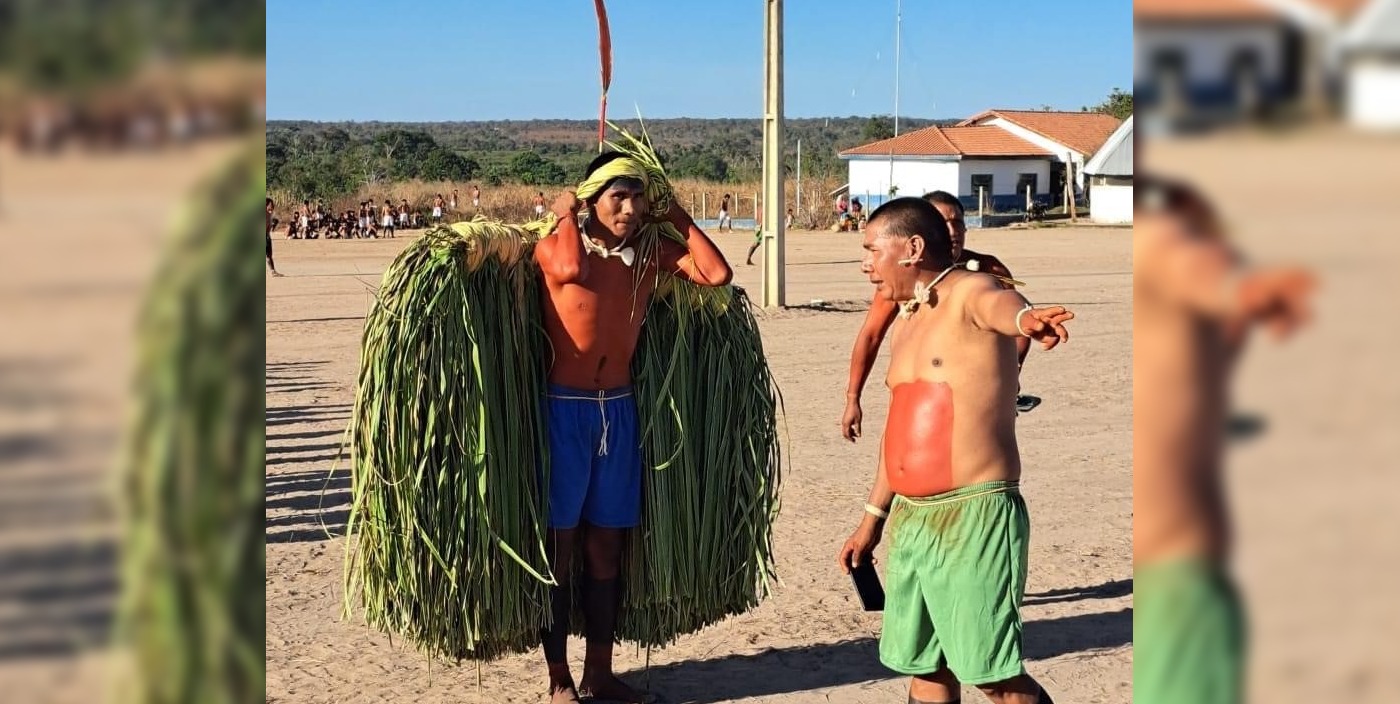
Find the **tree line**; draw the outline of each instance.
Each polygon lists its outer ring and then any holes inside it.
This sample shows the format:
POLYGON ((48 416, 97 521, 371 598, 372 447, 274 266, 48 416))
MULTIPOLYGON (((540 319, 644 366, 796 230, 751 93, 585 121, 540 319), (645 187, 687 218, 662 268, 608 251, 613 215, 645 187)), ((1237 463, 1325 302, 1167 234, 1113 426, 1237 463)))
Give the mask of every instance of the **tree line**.
MULTIPOLYGON (((368 186, 412 180, 556 186, 579 181, 588 162, 597 154, 596 122, 588 120, 507 120, 497 121, 419 123, 270 121, 267 126, 267 170, 269 186, 312 197, 339 197, 368 186)), ((645 128, 672 176, 721 183, 750 183, 762 177, 762 127, 759 119, 719 118, 676 118, 646 121, 645 128)), ((895 123, 889 115, 791 119, 784 121, 786 166, 795 171, 800 141, 804 178, 844 178, 848 167, 837 155, 840 151, 893 136, 895 123)), ((1132 94, 1115 88, 1101 104, 1080 109, 1111 114, 1122 119, 1132 114, 1132 94)), ((950 125, 958 121, 900 117, 901 133, 935 124, 950 125)), ((628 132, 640 136, 644 126, 636 120, 617 121, 628 132)))
POLYGON ((216 55, 260 56, 265 53, 265 3, 248 0, 63 0, 59 2, 0 2, 0 74, 6 74, 23 86, 34 89, 79 91, 126 79, 153 55, 189 58, 216 55))
MULTIPOLYGON (((365 186, 413 179, 550 186, 576 182, 597 151, 595 122, 584 119, 421 123, 269 121, 266 144, 269 186, 320 197, 343 195, 365 186)), ((716 182, 751 182, 762 177, 762 133, 760 120, 678 118, 645 122, 645 128, 672 176, 716 182)), ((845 174, 846 169, 837 152, 892 135, 892 119, 888 116, 793 119, 784 123, 788 168, 796 169, 797 144, 801 141, 803 174, 818 178, 845 174)), ((901 117, 901 131, 954 122, 901 117)), ((635 120, 618 123, 634 135, 640 135, 643 127, 635 120)))

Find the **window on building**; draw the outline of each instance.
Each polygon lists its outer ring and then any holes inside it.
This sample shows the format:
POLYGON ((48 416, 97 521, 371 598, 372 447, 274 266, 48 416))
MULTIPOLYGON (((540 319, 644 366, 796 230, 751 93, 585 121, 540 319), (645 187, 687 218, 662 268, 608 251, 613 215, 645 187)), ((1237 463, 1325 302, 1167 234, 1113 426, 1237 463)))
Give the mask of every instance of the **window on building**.
POLYGON ((1170 113, 1183 108, 1187 102, 1186 69, 1186 56, 1180 49, 1165 49, 1157 51, 1151 61, 1151 78, 1156 96, 1156 102, 1170 113))
POLYGON ((1028 187, 1033 197, 1038 191, 1038 174, 1034 173, 1020 173, 1018 178, 1016 194, 1024 196, 1028 187))
POLYGON ((993 185, 993 174, 971 174, 971 195, 976 196, 981 192, 979 189, 985 189, 985 195, 989 198, 994 194, 993 185))

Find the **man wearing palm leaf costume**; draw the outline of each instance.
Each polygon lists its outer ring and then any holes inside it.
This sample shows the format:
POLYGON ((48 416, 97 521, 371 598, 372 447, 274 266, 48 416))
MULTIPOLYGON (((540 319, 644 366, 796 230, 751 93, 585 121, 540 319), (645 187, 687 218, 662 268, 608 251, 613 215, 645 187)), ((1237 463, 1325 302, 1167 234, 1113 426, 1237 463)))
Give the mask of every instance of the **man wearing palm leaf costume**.
POLYGON ((600 699, 642 701, 639 695, 613 675, 611 662, 619 604, 619 569, 626 531, 640 524, 642 463, 637 412, 631 389, 631 365, 650 297, 662 272, 704 286, 726 286, 733 272, 719 249, 674 200, 664 218, 685 237, 684 245, 661 236, 646 242, 637 236, 652 213, 647 194, 651 176, 642 164, 621 152, 602 154, 589 165, 578 192, 562 192, 553 203, 554 229, 535 246, 534 255, 542 270, 543 320, 554 353, 549 375, 547 424, 550 447, 549 511, 551 567, 560 584, 552 589, 552 624, 541 632, 553 702, 579 700, 565 655, 572 595, 570 580, 576 545, 581 537, 587 582, 583 586, 586 650, 581 689, 600 699), (585 202, 590 212, 580 231, 577 215, 585 202))

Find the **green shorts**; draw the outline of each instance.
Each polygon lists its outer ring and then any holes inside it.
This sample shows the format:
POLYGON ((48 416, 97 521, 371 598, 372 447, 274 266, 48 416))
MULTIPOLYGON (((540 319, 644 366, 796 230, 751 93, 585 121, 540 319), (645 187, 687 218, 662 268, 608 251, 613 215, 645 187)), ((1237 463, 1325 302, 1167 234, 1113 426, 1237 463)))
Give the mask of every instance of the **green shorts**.
POLYGON ((910 675, 930 674, 947 667, 964 683, 974 685, 1001 682, 1023 674, 1021 604, 1024 594, 1029 538, 1029 517, 1016 482, 997 481, 977 484, 920 500, 897 496, 889 520, 890 543, 886 571, 886 599, 880 647, 881 662, 893 671, 910 675))
POLYGON ((1222 568, 1205 560, 1186 559, 1139 567, 1134 570, 1134 702, 1138 704, 1237 704, 1244 701, 1243 674, 1245 646, 1245 625, 1242 606, 1234 585, 1222 568))

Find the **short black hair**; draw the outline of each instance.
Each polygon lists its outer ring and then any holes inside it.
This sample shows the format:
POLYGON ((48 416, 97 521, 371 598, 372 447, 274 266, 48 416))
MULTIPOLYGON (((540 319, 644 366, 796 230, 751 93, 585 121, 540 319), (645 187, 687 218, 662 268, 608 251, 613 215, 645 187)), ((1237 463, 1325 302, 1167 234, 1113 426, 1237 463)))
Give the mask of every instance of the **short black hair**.
POLYGON ((922 198, 900 197, 889 201, 875 209, 868 219, 868 227, 877 223, 884 223, 886 235, 904 238, 919 236, 924 239, 927 252, 932 253, 934 264, 946 266, 952 262, 952 244, 948 225, 942 216, 932 204, 922 198))
POLYGON ((936 190, 923 195, 922 199, 934 205, 946 205, 954 208, 956 213, 961 217, 965 215, 965 209, 962 203, 958 197, 946 191, 936 190))

